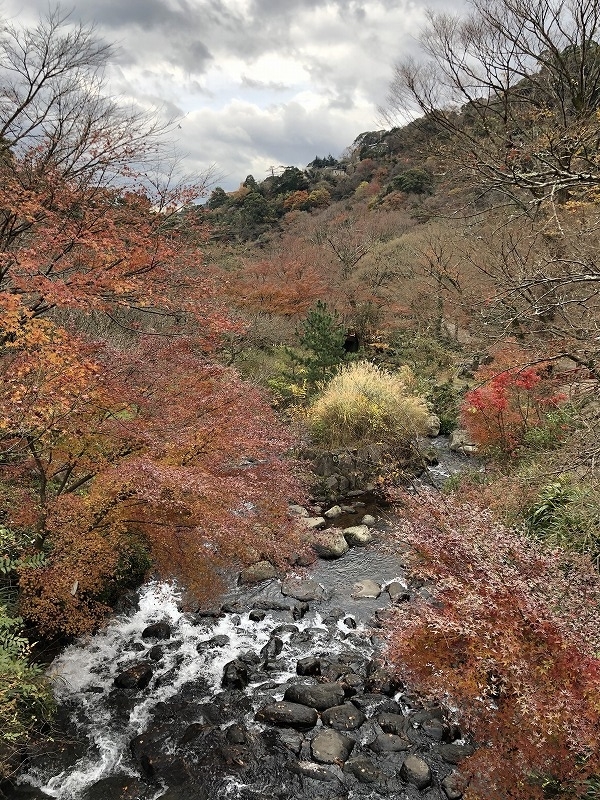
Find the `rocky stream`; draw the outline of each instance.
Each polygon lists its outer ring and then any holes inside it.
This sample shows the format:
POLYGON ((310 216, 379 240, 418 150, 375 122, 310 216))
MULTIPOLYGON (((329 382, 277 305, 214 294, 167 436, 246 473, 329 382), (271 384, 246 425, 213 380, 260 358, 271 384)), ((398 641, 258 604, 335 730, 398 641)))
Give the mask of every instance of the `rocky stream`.
MULTIPOLYGON (((149 582, 103 630, 66 648, 49 667, 59 704, 51 740, 32 747, 23 771, 6 796, 19 800, 285 800, 339 800, 343 798, 455 800, 462 795, 455 779, 458 762, 473 750, 448 711, 422 703, 409 688, 398 683, 379 661, 381 619, 393 603, 408 603, 421 588, 408 581, 402 561, 385 550, 386 531, 394 520, 383 512, 364 520, 364 504, 359 499, 345 509, 348 523, 365 522, 370 542, 352 548, 335 560, 319 558, 313 565, 256 584, 234 586, 213 608, 183 612, 177 586, 149 582)), ((460 467, 461 458, 444 454, 445 464, 436 471, 438 479, 460 467)))

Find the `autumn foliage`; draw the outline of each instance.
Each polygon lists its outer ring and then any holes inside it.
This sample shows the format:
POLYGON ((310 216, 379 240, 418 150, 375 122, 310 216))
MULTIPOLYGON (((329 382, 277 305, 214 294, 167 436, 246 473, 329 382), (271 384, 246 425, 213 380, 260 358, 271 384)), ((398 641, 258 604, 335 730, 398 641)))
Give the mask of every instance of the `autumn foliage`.
POLYGON ((432 492, 402 498, 403 509, 398 535, 414 547, 413 575, 426 583, 428 591, 396 609, 389 637, 389 655, 403 680, 429 696, 459 709, 459 722, 478 748, 460 767, 469 785, 464 797, 473 800, 541 799, 550 790, 553 796, 584 796, 589 778, 600 771, 600 638, 596 615, 600 601, 600 580, 588 560, 561 551, 545 549, 497 523, 488 511, 432 492))
POLYGON ((551 377, 547 363, 538 363, 533 366, 519 366, 519 356, 510 350, 500 355, 491 366, 479 368, 475 377, 482 383, 467 393, 462 408, 462 421, 473 439, 484 451, 493 450, 500 454, 511 455, 522 445, 527 431, 542 424, 548 411, 557 407, 564 398, 557 390, 556 383, 551 377))
POLYGON ((44 633, 80 633, 93 627, 106 611, 113 587, 152 561, 158 574, 181 578, 197 598, 214 592, 217 572, 225 564, 263 555, 280 560, 295 541, 286 514, 288 502, 298 491, 284 456, 290 444, 258 390, 218 363, 215 355, 223 335, 235 331, 200 254, 205 235, 189 205, 203 193, 203 184, 178 185, 170 173, 149 168, 149 156, 161 157, 151 129, 98 96, 94 69, 102 66, 104 49, 84 27, 74 29, 54 11, 23 47, 30 72, 15 71, 15 119, 40 114, 36 137, 20 138, 18 122, 6 126, 0 147, 0 494, 6 501, 2 521, 22 550, 14 562, 18 574, 20 611, 44 633), (77 86, 91 85, 90 95, 70 96, 69 74, 77 86), (27 75, 34 84, 21 91, 27 75))

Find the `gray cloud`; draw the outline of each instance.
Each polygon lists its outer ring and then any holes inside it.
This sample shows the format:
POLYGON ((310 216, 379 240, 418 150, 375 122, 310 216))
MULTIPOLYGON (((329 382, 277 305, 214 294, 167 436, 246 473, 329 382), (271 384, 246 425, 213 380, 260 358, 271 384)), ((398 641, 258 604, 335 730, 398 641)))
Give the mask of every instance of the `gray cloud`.
MULTIPOLYGON (((362 131, 379 127, 377 107, 384 103, 394 61, 415 48, 425 4, 442 7, 442 0, 210 0, 70 0, 75 3, 72 19, 96 24, 99 35, 116 45, 116 58, 107 73, 112 90, 126 100, 157 107, 165 117, 181 116, 181 129, 175 129, 190 166, 201 169, 211 163, 230 176, 227 186, 234 186, 253 168, 259 172, 273 163, 303 166, 316 155, 339 154, 362 131)), ((25 23, 48 10, 47 0, 4 0, 4 9, 17 23, 25 23)))

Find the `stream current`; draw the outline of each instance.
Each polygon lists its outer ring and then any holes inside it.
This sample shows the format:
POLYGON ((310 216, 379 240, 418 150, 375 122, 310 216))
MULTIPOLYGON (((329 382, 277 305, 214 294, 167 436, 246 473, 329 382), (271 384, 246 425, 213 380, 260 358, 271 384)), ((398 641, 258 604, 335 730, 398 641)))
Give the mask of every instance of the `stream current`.
MULTIPOLYGON (((33 746, 12 793, 15 798, 35 800, 241 800, 374 798, 461 797, 446 788, 457 759, 447 759, 448 746, 459 753, 464 743, 457 728, 442 710, 423 707, 407 688, 396 683, 377 661, 379 618, 394 600, 408 602, 419 587, 410 586, 400 557, 392 557, 384 548, 386 528, 394 522, 382 515, 374 531, 374 541, 365 548, 354 548, 338 561, 318 560, 310 569, 292 573, 292 591, 277 580, 231 590, 212 611, 182 612, 180 591, 174 584, 152 582, 144 586, 129 611, 114 617, 104 629, 69 646, 54 660, 49 669, 59 706, 53 738, 33 746), (317 706, 314 723, 293 718, 282 720, 263 709, 277 708, 294 685, 332 688, 334 701, 317 706), (317 736, 331 730, 352 750, 340 757, 319 752, 317 736), (401 766, 410 754, 430 773, 420 783, 401 766), (356 597, 356 585, 367 579, 381 587, 380 596, 356 597), (326 715, 342 708, 337 724, 326 715), (347 721, 358 714, 360 725, 347 721)), ((437 441, 443 465, 432 470, 430 477, 437 483, 462 466, 463 458, 446 453, 444 440, 437 441)))

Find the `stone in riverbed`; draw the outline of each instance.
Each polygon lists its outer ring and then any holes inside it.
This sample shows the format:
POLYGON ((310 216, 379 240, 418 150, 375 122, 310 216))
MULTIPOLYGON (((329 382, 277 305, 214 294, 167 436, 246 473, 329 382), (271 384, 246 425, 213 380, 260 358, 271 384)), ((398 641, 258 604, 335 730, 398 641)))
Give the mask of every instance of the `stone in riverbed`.
MULTIPOLYGON (((85 800, 107 800, 107 798, 119 798, 119 800, 138 800, 146 795, 147 786, 136 779, 129 775, 115 775, 100 780, 88 787, 85 791, 85 800)), ((34 800, 51 797, 44 793, 36 793, 36 790, 31 789, 31 795, 24 791, 15 795, 15 800, 34 800)))
POLYGON ((143 631, 141 635, 143 639, 152 638, 166 640, 170 638, 171 634, 171 630, 170 626, 167 622, 163 621, 162 622, 158 622, 148 625, 143 631))
POLYGON ((448 800, 460 800, 463 795, 463 790, 465 787, 465 780, 460 774, 455 772, 445 777, 441 783, 441 787, 448 800))
POLYGON ((328 519, 332 519, 336 518, 342 514, 342 508, 338 505, 334 505, 322 515, 328 519))
POLYGON ((381 585, 370 579, 364 579, 357 582, 353 585, 352 598, 357 599, 363 599, 378 598, 381 593, 381 585))
POLYGON ((284 700, 293 703, 297 703, 321 711, 340 705, 344 698, 344 689, 342 685, 338 683, 325 683, 316 685, 304 684, 292 684, 286 690, 284 696, 284 700))
POLYGON ((270 562, 263 560, 251 565, 240 572, 239 581, 243 584, 252 584, 259 583, 263 581, 273 579, 277 577, 277 572, 275 568, 270 562))
POLYGON ((286 578, 283 582, 281 588, 282 594, 304 602, 319 600, 324 599, 326 593, 324 588, 315 581, 309 579, 291 578, 286 578))
POLYGON ((265 661, 274 661, 283 649, 283 640, 276 636, 273 636, 263 647, 260 652, 260 657, 265 661))
POLYGON ((149 684, 153 675, 153 665, 146 663, 139 663, 125 670, 116 676, 114 680, 114 685, 123 689, 145 689, 149 684))
POLYGON ((348 550, 349 546, 341 531, 337 529, 331 528, 329 530, 315 533, 312 537, 311 544, 318 556, 324 559, 331 560, 339 558, 345 554, 348 550))
POLYGON ((419 789, 423 789, 427 787, 431 784, 432 777, 429 765, 422 759, 414 755, 410 755, 404 761, 400 770, 400 775, 403 780, 415 786, 419 789))
POLYGON ((266 616, 266 611, 259 609, 252 609, 249 614, 249 620, 256 622, 260 622, 264 620, 266 616))
POLYGON ((348 758, 354 746, 354 741, 348 737, 331 729, 322 730, 311 740, 311 752, 314 760, 321 763, 331 764, 345 762, 348 758))
POLYGON ((400 715, 401 709, 398 703, 391 698, 383 694, 367 692, 352 698, 352 703, 368 716, 372 716, 386 713, 390 713, 400 715))
POLYGON ((392 602, 397 603, 410 600, 410 593, 406 585, 398 581, 394 581, 388 584, 386 588, 392 602))
POLYGON ((315 726, 318 719, 318 715, 315 709, 302 704, 286 701, 285 700, 274 703, 265 706, 257 712, 256 719, 261 722, 265 722, 284 727, 290 727, 301 730, 306 730, 315 726))
POLYGON ((315 517, 308 517, 302 518, 302 523, 304 527, 310 530, 317 529, 323 526, 326 522, 325 518, 321 516, 315 517))
POLYGON ((374 741, 369 745, 371 749, 378 753, 397 752, 408 750, 411 748, 412 744, 406 735, 399 735, 391 733, 378 734, 374 741))
POLYGON ((378 714, 377 718, 377 722, 385 733, 390 734, 394 734, 400 736, 406 732, 409 724, 405 716, 401 714, 386 712, 378 714))
POLYGON ((321 714, 322 723, 336 730, 342 730, 346 731, 358 729, 366 720, 365 714, 352 703, 346 703, 329 708, 321 714))
POLYGON ((474 749, 471 745, 445 744, 438 747, 437 751, 446 762, 452 764, 458 764, 461 760, 474 753, 474 749))
POLYGON ((370 527, 374 526, 376 523, 376 519, 373 515, 367 514, 365 514, 362 519, 360 524, 366 526, 370 527))
POLYGON ((339 780, 336 775, 326 767, 320 766, 309 761, 301 761, 289 764, 288 765, 288 769, 296 774, 319 781, 326 782, 331 782, 339 780))
POLYGON ((319 657, 308 656, 298 660, 296 666, 296 671, 298 675, 305 676, 316 676, 321 674, 321 661, 319 657))
POLYGON ((235 659, 225 665, 221 684, 222 688, 243 689, 249 684, 249 674, 247 665, 239 659, 235 659))
POLYGON ((380 773, 376 765, 367 758, 363 757, 358 757, 346 762, 344 766, 344 772, 350 773, 361 783, 367 784, 376 782, 380 777, 380 773))
POLYGON ((372 533, 369 530, 368 526, 366 525, 358 525, 349 527, 344 529, 343 532, 344 537, 350 546, 358 546, 360 547, 365 546, 370 543, 373 537, 372 533))

